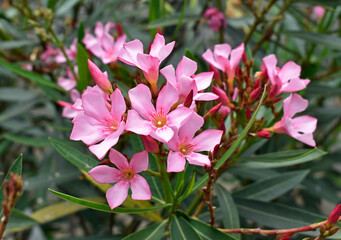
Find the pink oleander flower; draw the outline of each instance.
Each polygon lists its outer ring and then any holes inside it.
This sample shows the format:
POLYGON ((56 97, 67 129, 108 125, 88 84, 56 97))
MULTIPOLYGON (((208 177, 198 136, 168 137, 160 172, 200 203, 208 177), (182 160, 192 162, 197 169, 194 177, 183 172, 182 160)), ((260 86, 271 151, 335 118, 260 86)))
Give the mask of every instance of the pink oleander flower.
POLYGON ((105 165, 101 165, 96 167, 89 171, 89 175, 98 183, 107 184, 116 183, 115 185, 107 190, 106 195, 107 201, 111 209, 113 209, 118 206, 122 204, 127 197, 129 188, 131 188, 132 193, 131 197, 136 200, 147 200, 151 199, 152 195, 147 181, 142 176, 136 173, 148 170, 148 152, 144 151, 134 154, 130 162, 119 152, 115 149, 111 149, 109 154, 109 158, 110 162, 116 166, 117 168, 110 167, 105 165))
POLYGON ((270 92, 270 97, 274 97, 281 93, 286 92, 293 92, 301 90, 305 88, 310 81, 306 79, 301 79, 299 78, 301 71, 301 67, 293 62, 291 61, 287 62, 282 68, 276 67, 277 63, 276 55, 272 54, 262 59, 264 63, 264 67, 266 70, 268 76, 273 86, 270 92))
POLYGON ((82 140, 85 144, 90 145, 89 150, 100 159, 104 157, 110 148, 118 142, 120 135, 125 131, 125 123, 122 117, 126 110, 126 104, 121 92, 117 88, 110 96, 110 104, 108 103, 109 95, 105 94, 98 86, 93 87, 88 87, 81 97, 82 106, 83 110, 79 112, 72 122, 74 125, 70 138, 72 140, 82 140))
POLYGON ((316 6, 313 8, 313 12, 317 19, 322 19, 325 13, 325 8, 321 6, 316 6))
MULTIPOLYGON (((78 59, 77 58, 77 48, 78 40, 77 38, 73 40, 72 44, 71 44, 69 49, 65 49, 66 54, 68 57, 70 61, 78 59)), ((58 55, 56 57, 56 62, 59 63, 65 63, 66 61, 66 59, 63 53, 58 48, 58 55)))
POLYGON ((115 28, 115 24, 109 21, 104 27, 101 22, 97 22, 95 28, 95 36, 89 33, 86 33, 82 41, 90 52, 102 60, 104 64, 107 64, 118 61, 117 60, 118 55, 122 49, 126 39, 126 35, 119 36, 115 41, 114 37, 110 33, 111 29, 115 28))
MULTIPOLYGON (((229 108, 230 101, 225 92, 225 91, 220 88, 216 86, 213 86, 211 91, 219 97, 218 101, 223 104, 222 105, 219 109, 218 112, 221 117, 224 118, 229 115, 229 114, 231 111, 230 106, 229 108)), ((232 99, 235 102, 238 96, 238 88, 235 88, 233 92, 232 99)))
POLYGON ((304 111, 308 105, 308 100, 304 99, 298 94, 294 93, 289 96, 288 98, 283 101, 283 116, 281 121, 277 122, 273 127, 274 132, 279 133, 285 133, 298 140, 310 146, 315 147, 315 142, 313 138, 313 133, 316 129, 317 119, 313 117, 306 115, 301 116, 294 118, 293 117, 296 113, 304 111))
MULTIPOLYGON (((77 82, 72 73, 72 72, 68 66, 66 72, 67 77, 59 77, 57 81, 57 84, 67 91, 69 91, 77 86, 77 82)), ((74 69, 76 73, 77 75, 78 73, 78 67, 75 67, 74 69)))
MULTIPOLYGON (((62 101, 57 101, 58 104, 63 107, 62 116, 63 117, 72 119, 73 118, 78 114, 78 112, 82 110, 82 108, 78 108, 74 107, 74 104, 68 102, 62 101)), ((71 100, 73 103, 77 102, 80 98, 80 93, 75 89, 74 89, 70 91, 70 96, 71 100)))
POLYGON ((212 151, 216 145, 220 143, 223 131, 210 129, 202 132, 194 138, 195 133, 201 128, 204 123, 204 119, 194 112, 190 117, 188 121, 181 127, 176 132, 171 140, 167 144, 168 148, 170 149, 167 160, 167 172, 180 172, 184 170, 186 162, 186 159, 191 164, 202 166, 206 165, 210 166, 210 161, 207 155, 204 155, 197 152, 208 151, 212 151))
POLYGON ((157 93, 157 84, 159 73, 159 67, 161 62, 170 54, 174 47, 175 41, 165 44, 165 38, 161 35, 157 33, 152 44, 150 48, 149 54, 143 54, 143 44, 137 39, 124 44, 123 43, 123 48, 118 57, 118 59, 127 64, 140 68, 143 72, 146 79, 151 85, 153 93, 154 94, 155 90, 157 93))
POLYGON ((193 112, 191 109, 184 107, 179 107, 172 111, 171 110, 172 105, 178 101, 178 94, 176 90, 172 85, 167 83, 161 90, 157 99, 155 108, 151 101, 152 96, 148 87, 140 83, 136 88, 130 89, 128 93, 131 103, 133 109, 128 111, 126 130, 142 135, 149 135, 155 139, 164 143, 167 143, 174 135, 174 128, 180 128, 193 112))
POLYGON ((207 62, 216 68, 222 71, 228 75, 228 85, 230 93, 234 92, 233 91, 233 81, 235 76, 235 72, 244 52, 244 45, 243 43, 231 51, 231 48, 229 44, 219 44, 214 46, 214 52, 212 52, 209 48, 202 56, 206 62, 207 62))
POLYGON ((210 86, 214 72, 205 72, 194 75, 197 69, 197 63, 194 61, 184 56, 178 65, 176 71, 172 65, 169 65, 160 70, 161 74, 166 78, 167 82, 174 86, 178 92, 179 98, 179 103, 184 103, 189 93, 193 90, 193 104, 196 101, 209 101, 214 100, 218 98, 218 96, 212 93, 197 92, 203 90, 210 86))
POLYGON ((50 44, 47 44, 46 46, 46 50, 40 55, 40 59, 46 63, 47 64, 53 62, 55 57, 61 52, 59 51, 61 50, 52 48, 50 44))
POLYGON ((226 26, 226 20, 224 14, 221 12, 216 8, 212 7, 208 7, 206 11, 204 12, 203 16, 207 18, 209 18, 209 26, 213 31, 218 32, 220 28, 222 28, 226 26))
POLYGON ((113 92, 113 89, 111 84, 107 76, 106 72, 103 73, 92 61, 88 59, 88 66, 93 79, 95 81, 96 85, 100 87, 105 93, 110 94, 113 92))

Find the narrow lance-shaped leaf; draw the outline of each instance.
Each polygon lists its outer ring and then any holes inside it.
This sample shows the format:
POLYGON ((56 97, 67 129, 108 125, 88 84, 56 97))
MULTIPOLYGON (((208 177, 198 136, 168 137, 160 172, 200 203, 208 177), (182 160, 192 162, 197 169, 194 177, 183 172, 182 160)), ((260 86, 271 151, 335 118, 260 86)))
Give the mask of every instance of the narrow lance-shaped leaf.
POLYGON ((137 232, 131 234, 123 239, 124 240, 142 240, 140 239, 149 240, 158 240, 162 238, 164 233, 167 222, 165 219, 164 221, 151 225, 137 232))
POLYGON ((199 240, 201 239, 199 236, 192 227, 183 217, 174 215, 171 220, 170 227, 170 236, 171 240, 180 240, 178 239, 185 240, 199 240))

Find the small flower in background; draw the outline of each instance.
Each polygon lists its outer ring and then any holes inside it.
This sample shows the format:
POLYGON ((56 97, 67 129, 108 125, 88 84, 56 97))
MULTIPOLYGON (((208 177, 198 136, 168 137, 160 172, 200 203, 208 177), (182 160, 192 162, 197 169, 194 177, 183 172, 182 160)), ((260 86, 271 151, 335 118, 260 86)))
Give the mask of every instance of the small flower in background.
POLYGON ((124 44, 123 43, 123 48, 118 57, 118 59, 125 63, 129 65, 136 66, 142 70, 146 79, 150 83, 152 90, 153 96, 157 96, 157 83, 159 75, 159 68, 160 64, 172 51, 174 47, 175 41, 165 44, 165 38, 161 35, 157 33, 152 44, 150 48, 149 54, 143 54, 143 44, 137 39, 124 44))
MULTIPOLYGON (((69 49, 65 49, 66 54, 68 57, 70 61, 78 59, 77 58, 77 46, 78 40, 77 38, 73 40, 72 44, 71 44, 69 49)), ((61 50, 58 49, 58 55, 56 57, 55 61, 58 63, 65 63, 66 61, 66 59, 64 55, 61 50)))
POLYGON ((80 98, 80 93, 75 89, 74 89, 70 91, 70 96, 72 103, 67 102, 59 100, 60 101, 57 101, 58 104, 63 107, 62 116, 63 117, 72 119, 77 115, 79 111, 83 110, 80 103, 80 109, 79 107, 75 107, 73 103, 78 103, 76 102, 81 101, 80 98))
POLYGON ((206 11, 204 12, 203 16, 210 19, 208 24, 211 29, 216 32, 218 32, 220 28, 222 28, 226 26, 226 20, 224 14, 221 12, 216 8, 212 7, 208 7, 206 11))
POLYGON ((268 76, 272 84, 272 87, 269 94, 271 98, 276 96, 281 93, 287 92, 288 93, 298 91, 304 89, 309 84, 310 80, 306 79, 300 79, 301 67, 294 62, 290 61, 284 64, 282 68, 277 67, 277 59, 275 55, 271 54, 263 59, 264 65, 262 68, 266 70, 268 76))
POLYGON ((93 54, 102 60, 104 64, 108 64, 116 61, 119 54, 122 49, 126 39, 126 35, 122 35, 118 37, 115 42, 114 37, 110 34, 110 30, 115 28, 116 24, 112 22, 108 22, 104 27, 101 22, 97 22, 95 28, 95 36, 94 36, 88 32, 85 35, 82 41, 85 45, 87 50, 88 50, 93 54))
POLYGON ((60 53, 60 51, 59 49, 55 49, 49 44, 47 44, 46 47, 45 51, 40 55, 40 59, 45 63, 47 64, 55 61, 55 57, 60 53))
POLYGON ((125 122, 121 119, 126 110, 126 104, 121 92, 117 88, 110 96, 111 105, 108 103, 109 95, 105 94, 98 86, 93 87, 88 87, 82 95, 81 99, 83 111, 79 111, 79 112, 72 122, 74 125, 70 138, 72 140, 82 140, 85 144, 90 145, 89 150, 100 159, 104 157, 111 147, 117 143, 120 136, 125 131, 125 122), (95 144, 99 142, 102 143, 95 144))
POLYGON ((114 149, 110 149, 109 158, 110 162, 114 164, 118 169, 114 168, 104 165, 98 166, 89 171, 89 175, 96 181, 100 183, 108 184, 117 182, 115 185, 107 190, 106 195, 107 200, 110 207, 112 209, 122 204, 127 197, 129 188, 131 188, 132 193, 131 197, 136 200, 147 200, 151 199, 151 193, 150 188, 147 181, 141 176, 137 173, 148 170, 148 152, 144 151, 134 154, 130 162, 119 152, 114 149))
POLYGON ((171 111, 172 105, 178 101, 178 94, 175 88, 171 84, 167 83, 161 90, 156 101, 156 110, 151 101, 152 98, 150 90, 147 86, 140 84, 136 87, 128 91, 128 94, 131 102, 132 110, 128 111, 126 130, 142 135, 149 135, 155 139, 164 143, 166 143, 173 137, 174 133, 173 128, 178 128, 182 126, 184 122, 188 119, 193 112, 191 109, 184 107, 179 107, 171 111))
MULTIPOLYGON (((68 66, 66 69, 66 73, 67 77, 59 77, 57 81, 57 84, 67 91, 69 91, 74 88, 75 88, 77 84, 76 80, 73 75, 71 70, 68 66)), ((74 69, 76 74, 78 75, 78 68, 77 65, 74 69)))
POLYGON ((313 12, 317 19, 322 19, 325 13, 325 8, 321 6, 316 6, 313 8, 313 12))
POLYGON ((195 133, 201 128, 204 123, 204 119, 196 113, 193 113, 185 124, 176 131, 173 138, 167 143, 168 148, 170 149, 167 160, 167 172, 180 172, 184 170, 186 162, 186 158, 190 164, 201 166, 210 166, 210 161, 208 156, 197 152, 208 151, 212 151, 216 145, 220 143, 223 131, 210 129, 202 132, 198 135, 194 137, 195 133))
POLYGON ((277 133, 285 133, 294 138, 304 143, 313 147, 317 146, 313 138, 313 132, 315 131, 317 123, 317 119, 313 117, 306 115, 301 116, 294 118, 293 117, 296 113, 304 111, 308 105, 308 100, 304 99, 298 94, 294 93, 289 96, 288 98, 283 101, 283 115, 282 119, 273 126, 273 131, 277 133))
POLYGON ((180 62, 175 70, 173 66, 169 65, 160 70, 160 73, 165 77, 167 81, 177 89, 179 97, 179 102, 184 103, 189 93, 193 90, 193 103, 195 108, 195 101, 209 101, 214 100, 218 98, 215 94, 209 93, 199 92, 209 87, 212 81, 213 72, 204 72, 194 75, 197 69, 197 63, 194 61, 184 56, 180 62))

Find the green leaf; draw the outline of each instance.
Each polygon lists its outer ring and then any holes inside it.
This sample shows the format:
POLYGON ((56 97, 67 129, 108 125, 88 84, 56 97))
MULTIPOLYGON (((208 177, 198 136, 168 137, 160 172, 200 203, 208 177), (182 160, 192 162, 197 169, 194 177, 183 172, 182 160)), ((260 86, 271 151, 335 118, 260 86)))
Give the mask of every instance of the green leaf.
POLYGON ((302 39, 307 41, 310 42, 323 45, 329 48, 330 49, 340 50, 341 48, 341 38, 333 35, 327 34, 316 33, 310 32, 290 31, 291 32, 286 32, 287 35, 293 37, 302 39))
POLYGON ((279 152, 263 154, 252 158, 240 159, 237 165, 238 167, 258 169, 263 168, 271 168, 286 167, 295 165, 299 164, 318 159, 327 153, 321 150, 315 148, 310 150, 303 149, 297 150, 291 150, 279 152))
POLYGON ((266 178, 249 185, 239 191, 234 193, 233 196, 240 198, 244 198, 265 201, 269 201, 274 199, 280 196, 290 190, 298 186, 308 174, 310 170, 301 170, 295 171, 287 172, 266 178))
POLYGON ((341 5, 341 0, 299 0, 294 2, 304 2, 309 3, 313 5, 320 5, 328 7, 335 7, 339 5, 341 5))
POLYGON ((14 231, 18 231, 18 230, 30 228, 38 224, 40 224, 32 218, 28 216, 24 213, 19 210, 15 209, 13 209, 10 216, 8 224, 6 225, 6 229, 9 230, 14 231))
POLYGON ((325 220, 326 218, 316 214, 297 208, 288 206, 281 204, 271 203, 254 200, 243 199, 239 198, 235 198, 240 215, 244 217, 245 219, 254 221, 261 225, 263 225, 274 228, 281 228, 281 229, 302 227, 308 225, 325 220))
MULTIPOLYGON (((178 24, 179 23, 179 19, 181 14, 175 14, 169 17, 158 19, 152 21, 147 25, 147 29, 152 29, 160 27, 160 28, 165 27, 174 26, 178 24)), ((189 14, 183 17, 182 21, 183 25, 184 23, 193 22, 199 20, 200 20, 201 17, 197 15, 189 14)))
POLYGON ((41 102, 41 99, 33 99, 33 100, 21 103, 16 104, 8 108, 0 114, 0 122, 2 122, 16 116, 23 114, 32 108, 38 103, 41 102))
POLYGON ((17 102, 25 101, 29 101, 33 99, 33 98, 37 96, 35 93, 31 92, 26 89, 22 89, 9 87, 1 87, 0 90, 0 101, 17 102))
POLYGON ((194 172, 184 192, 182 197, 181 197, 179 201, 182 201, 184 199, 191 193, 195 183, 195 175, 196 175, 194 172))
POLYGON ((151 225, 137 232, 131 234, 123 239, 124 240, 135 240, 133 239, 139 240, 143 239, 144 240, 158 240, 162 238, 164 233, 167 222, 165 219, 164 221, 151 225))
POLYGON ((92 209, 105 212, 116 213, 139 213, 151 211, 159 209, 166 208, 171 206, 171 204, 166 204, 158 205, 146 208, 127 208, 117 207, 112 210, 110 209, 109 205, 101 203, 91 201, 75 197, 55 191, 51 189, 49 189, 50 192, 63 199, 92 209))
POLYGON ((21 176, 22 174, 22 172, 23 156, 21 153, 19 156, 14 162, 10 168, 4 180, 1 185, 0 190, 0 203, 5 200, 3 193, 3 189, 4 181, 8 180, 11 172, 15 173, 21 176))
MULTIPOLYGON (((239 136, 234 142, 232 145, 225 153, 217 163, 215 167, 216 169, 223 165, 238 147, 246 136, 252 125, 256 119, 256 117, 261 107, 266 95, 266 87, 264 87, 264 90, 261 99, 258 104, 257 108, 247 125, 239 135, 239 136)), ((192 192, 199 188, 208 178, 208 174, 206 173, 195 185, 193 188, 192 192)))
POLYGON ((79 43, 77 45, 77 63, 78 67, 79 79, 77 83, 77 89, 81 92, 88 86, 90 85, 90 77, 89 79, 90 74, 87 61, 89 58, 88 54, 84 47, 79 43))
POLYGON ((82 41, 85 35, 84 22, 81 22, 78 29, 78 43, 81 44, 84 48, 84 43, 83 45, 82 41))
POLYGON ((75 166, 81 170, 83 170, 87 172, 91 170, 93 168, 98 165, 98 161, 91 157, 83 153, 72 147, 68 144, 61 140, 57 140, 55 139, 49 138, 51 145, 67 160, 75 166))
POLYGON ((47 7, 53 10, 55 6, 59 0, 48 0, 47 7))
POLYGON ((63 0, 65 1, 60 1, 58 2, 62 4, 59 4, 57 10, 55 14, 57 16, 61 16, 68 13, 80 0, 63 0))
POLYGON ((0 48, 1 50, 5 50, 19 48, 32 45, 35 45, 36 43, 32 41, 28 40, 11 40, 7 41, 1 41, 0 44, 0 48))
POLYGON ((173 215, 171 220, 170 227, 170 239, 173 240, 199 240, 201 239, 194 229, 191 226, 183 217, 179 216, 173 215))
MULTIPOLYGON (((240 227, 238 211, 233 199, 227 189, 219 184, 216 184, 214 188, 215 192, 216 192, 219 204, 222 211, 224 228, 229 229, 239 228, 240 227)), ((239 240, 239 236, 238 234, 238 238, 239 240)))
POLYGON ((38 74, 25 70, 14 64, 8 62, 3 59, 0 58, 0 64, 7 68, 8 69, 22 77, 26 78, 38 84, 41 84, 58 90, 66 92, 65 90, 55 83, 44 77, 38 74))
POLYGON ((2 136, 4 137, 4 138, 13 142, 29 146, 42 147, 50 146, 50 145, 47 138, 45 137, 25 137, 13 135, 7 134, 6 134, 2 136))
POLYGON ((200 221, 193 219, 189 219, 188 221, 193 228, 196 232, 201 238, 203 240, 236 240, 238 239, 230 235, 224 233, 200 221))
MULTIPOLYGON (((149 22, 156 20, 161 18, 161 8, 163 7, 163 3, 159 0, 150 0, 149 9, 149 22)), ((157 31, 156 32, 156 27, 154 28, 150 28, 150 32, 152 37, 154 37, 157 31)))

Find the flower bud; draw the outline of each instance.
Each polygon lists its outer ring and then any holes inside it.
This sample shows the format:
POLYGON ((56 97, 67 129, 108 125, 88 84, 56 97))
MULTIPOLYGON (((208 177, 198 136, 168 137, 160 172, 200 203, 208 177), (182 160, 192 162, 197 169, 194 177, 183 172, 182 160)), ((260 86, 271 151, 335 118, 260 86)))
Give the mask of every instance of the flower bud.
POLYGON ((341 204, 338 204, 334 209, 329 216, 326 225, 327 223, 327 227, 335 225, 337 223, 341 213, 341 204))
POLYGON ((255 89, 259 87, 260 85, 260 81, 262 81, 258 78, 254 83, 254 87, 255 89))
POLYGON ((328 236, 331 236, 335 234, 339 229, 339 227, 334 227, 330 229, 329 232, 328 236))
POLYGON ((221 89, 219 87, 213 86, 212 88, 212 92, 217 95, 219 96, 219 101, 223 103, 224 104, 230 103, 229 102, 229 100, 225 92, 221 89))
POLYGON ((252 116, 252 113, 249 107, 248 109, 247 107, 246 112, 246 116, 247 120, 250 120, 252 116))
POLYGON ((249 100, 252 101, 254 101, 258 99, 260 95, 261 91, 261 87, 257 87, 259 88, 254 89, 250 94, 249 100))
POLYGON ((222 105, 222 103, 221 103, 217 104, 218 105, 212 107, 204 116, 203 118, 206 120, 207 118, 213 115, 219 110, 222 105))
POLYGON ((116 23, 116 29, 118 36, 122 36, 124 34, 123 31, 122 25, 120 23, 116 23))
POLYGON ((112 85, 106 76, 93 62, 88 59, 88 63, 89 69, 93 79, 98 86, 105 92, 110 95, 113 91, 112 85))
POLYGON ((224 120, 221 120, 219 124, 219 130, 222 130, 223 131, 223 135, 225 135, 226 131, 225 122, 224 120))
POLYGON ((184 107, 185 107, 189 108, 191 105, 193 101, 193 90, 191 90, 189 94, 187 96, 184 103, 184 107))
POLYGON ((265 138, 269 139, 271 136, 269 132, 262 130, 260 132, 259 130, 256 134, 258 137, 265 138))
POLYGON ((149 136, 147 136, 141 135, 142 141, 144 145, 146 150, 151 153, 158 153, 159 151, 159 147, 157 143, 154 139, 149 136))
POLYGON ((246 53, 244 52, 242 55, 242 61, 244 65, 246 65, 248 61, 246 53))
POLYGON ((214 72, 213 78, 218 82, 221 82, 221 77, 219 72, 215 67, 210 64, 209 66, 209 70, 214 72))

